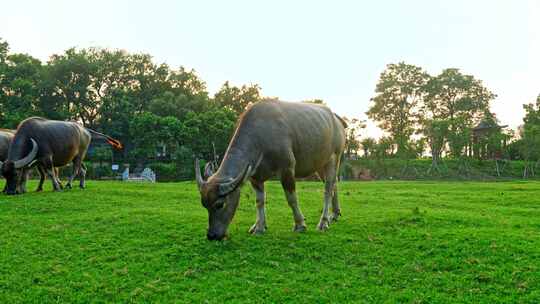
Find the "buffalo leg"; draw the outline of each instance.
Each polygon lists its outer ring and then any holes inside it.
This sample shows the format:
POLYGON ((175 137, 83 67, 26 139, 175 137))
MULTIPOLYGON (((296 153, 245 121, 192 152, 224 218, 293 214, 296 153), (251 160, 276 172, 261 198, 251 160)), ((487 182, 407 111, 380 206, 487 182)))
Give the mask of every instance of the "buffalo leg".
POLYGON ((252 234, 259 234, 264 233, 266 229, 265 206, 265 196, 264 183, 258 182, 252 180, 251 183, 256 195, 257 216, 255 224, 250 228, 249 232, 252 234))
POLYGON ((81 161, 81 166, 79 170, 80 182, 79 188, 84 189, 85 187, 85 178, 87 170, 87 169, 84 163, 82 162, 81 161))
POLYGON ((70 189, 72 188, 72 184, 71 186, 73 180, 79 173, 81 165, 81 159, 78 157, 76 157, 73 161, 73 170, 72 174, 68 179, 68 181, 66 185, 66 188, 70 189))
POLYGON ((40 180, 38 186, 36 190, 36 192, 40 192, 43 191, 43 185, 46 177, 46 173, 42 166, 40 165, 38 165, 37 168, 40 175, 40 180))
POLYGON ((295 189, 295 183, 294 172, 292 169, 288 169, 282 172, 281 181, 286 197, 288 203, 292 210, 295 223, 294 230, 296 232, 302 232, 306 230, 306 226, 305 224, 304 217, 299 207, 295 189))
POLYGON ((56 175, 56 180, 61 190, 62 188, 63 190, 63 186, 60 178, 59 169, 58 167, 54 167, 55 177, 56 175))
POLYGON ((30 171, 30 169, 28 168, 24 168, 21 173, 18 193, 22 194, 27 192, 26 188, 26 184, 29 177, 30 171))
POLYGON ((337 222, 339 217, 341 216, 341 211, 339 202, 338 198, 337 181, 334 186, 334 191, 332 199, 332 214, 330 218, 330 221, 333 222, 337 222))
POLYGON ((56 179, 61 189, 63 189, 63 187, 61 181, 59 172, 59 168, 57 167, 54 168, 55 172, 56 179))
POLYGON ((340 162, 341 156, 336 156, 335 169, 336 175, 335 173, 336 178, 334 182, 333 194, 332 201, 332 212, 331 219, 330 217, 331 222, 336 222, 341 215, 341 210, 338 197, 338 191, 337 187, 338 181, 337 175, 339 174, 340 162))
POLYGON ((336 180, 337 178, 336 166, 337 162, 335 157, 337 156, 333 155, 330 160, 325 167, 325 183, 324 204, 322 214, 317 228, 322 231, 327 230, 329 227, 330 220, 329 216, 329 212, 330 206, 332 202, 334 194, 336 180))
POLYGON ((51 179, 54 191, 61 191, 62 187, 58 179, 57 175, 57 171, 54 167, 53 165, 52 158, 50 157, 46 159, 44 163, 44 167, 45 171, 49 177, 51 179))
MULTIPOLYGON (((339 202, 338 198, 337 185, 337 180, 334 184, 334 189, 332 199, 332 214, 330 217, 330 222, 337 222, 339 217, 341 216, 341 211, 339 202)), ((322 181, 326 184, 326 168, 323 170, 318 171, 318 174, 322 181)), ((336 168, 339 168, 339 165, 337 165, 336 168)))

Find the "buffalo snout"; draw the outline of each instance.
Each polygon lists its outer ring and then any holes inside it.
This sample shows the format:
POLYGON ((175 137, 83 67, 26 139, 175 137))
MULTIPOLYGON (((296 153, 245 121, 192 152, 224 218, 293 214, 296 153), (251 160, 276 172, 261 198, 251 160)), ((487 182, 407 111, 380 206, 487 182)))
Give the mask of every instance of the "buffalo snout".
POLYGON ((19 193, 15 190, 9 189, 8 189, 4 192, 8 195, 14 195, 19 193))
POLYGON ((220 234, 210 231, 208 231, 207 234, 207 239, 211 241, 219 241, 223 240, 226 236, 225 234, 220 234))

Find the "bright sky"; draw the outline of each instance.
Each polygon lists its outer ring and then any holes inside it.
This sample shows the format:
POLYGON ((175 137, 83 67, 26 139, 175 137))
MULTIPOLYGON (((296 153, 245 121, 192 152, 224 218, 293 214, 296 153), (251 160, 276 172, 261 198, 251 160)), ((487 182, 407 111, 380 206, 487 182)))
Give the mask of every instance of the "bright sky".
MULTIPOLYGON (((540 92, 540 1, 470 0, 364 1, 140 1, 43 1, 30 1, 7 1, 2 4, 0 14, 0 36, 10 44, 12 51, 28 53, 43 60, 70 47, 102 46, 152 54, 157 62, 165 62, 174 67, 183 66, 195 69, 213 94, 227 79, 236 85, 255 83, 261 85, 264 96, 276 96, 289 101, 322 98, 340 115, 364 118, 379 75, 388 63, 403 61, 423 67, 432 74, 438 74, 443 68, 454 67, 483 80, 485 85, 498 95, 492 108, 502 123, 515 127, 521 124, 523 115, 522 104, 532 102, 540 92)), ((371 123, 366 134, 376 136, 380 134, 371 123)))

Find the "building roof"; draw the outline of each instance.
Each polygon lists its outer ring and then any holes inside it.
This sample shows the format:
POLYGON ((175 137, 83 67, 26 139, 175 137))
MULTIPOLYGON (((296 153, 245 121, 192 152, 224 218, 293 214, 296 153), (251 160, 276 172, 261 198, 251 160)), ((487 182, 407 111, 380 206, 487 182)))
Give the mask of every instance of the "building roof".
POLYGON ((473 127, 473 131, 478 131, 490 129, 494 129, 505 128, 509 126, 507 125, 493 125, 488 122, 484 120, 483 119, 474 129, 473 127))

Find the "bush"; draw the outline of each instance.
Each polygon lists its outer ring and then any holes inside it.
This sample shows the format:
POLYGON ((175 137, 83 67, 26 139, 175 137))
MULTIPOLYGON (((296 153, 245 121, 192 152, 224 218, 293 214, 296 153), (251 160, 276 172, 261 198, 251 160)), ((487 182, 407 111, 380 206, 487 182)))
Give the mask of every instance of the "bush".
MULTIPOLYGON (((439 166, 438 170, 431 169, 431 158, 406 160, 394 158, 388 159, 369 159, 349 160, 342 163, 342 172, 349 173, 352 169, 369 169, 372 176, 376 179, 425 179, 476 180, 508 179, 523 178, 524 161, 498 161, 496 164, 495 160, 481 160, 469 158, 457 159, 444 159, 439 166), (499 168, 499 173, 497 173, 497 164, 499 168)), ((345 179, 352 176, 349 174, 345 174, 345 179)))
POLYGON ((180 180, 176 164, 174 163, 168 163, 154 162, 156 163, 151 163, 146 166, 153 170, 156 175, 156 180, 160 182, 167 182, 176 181, 180 180))

